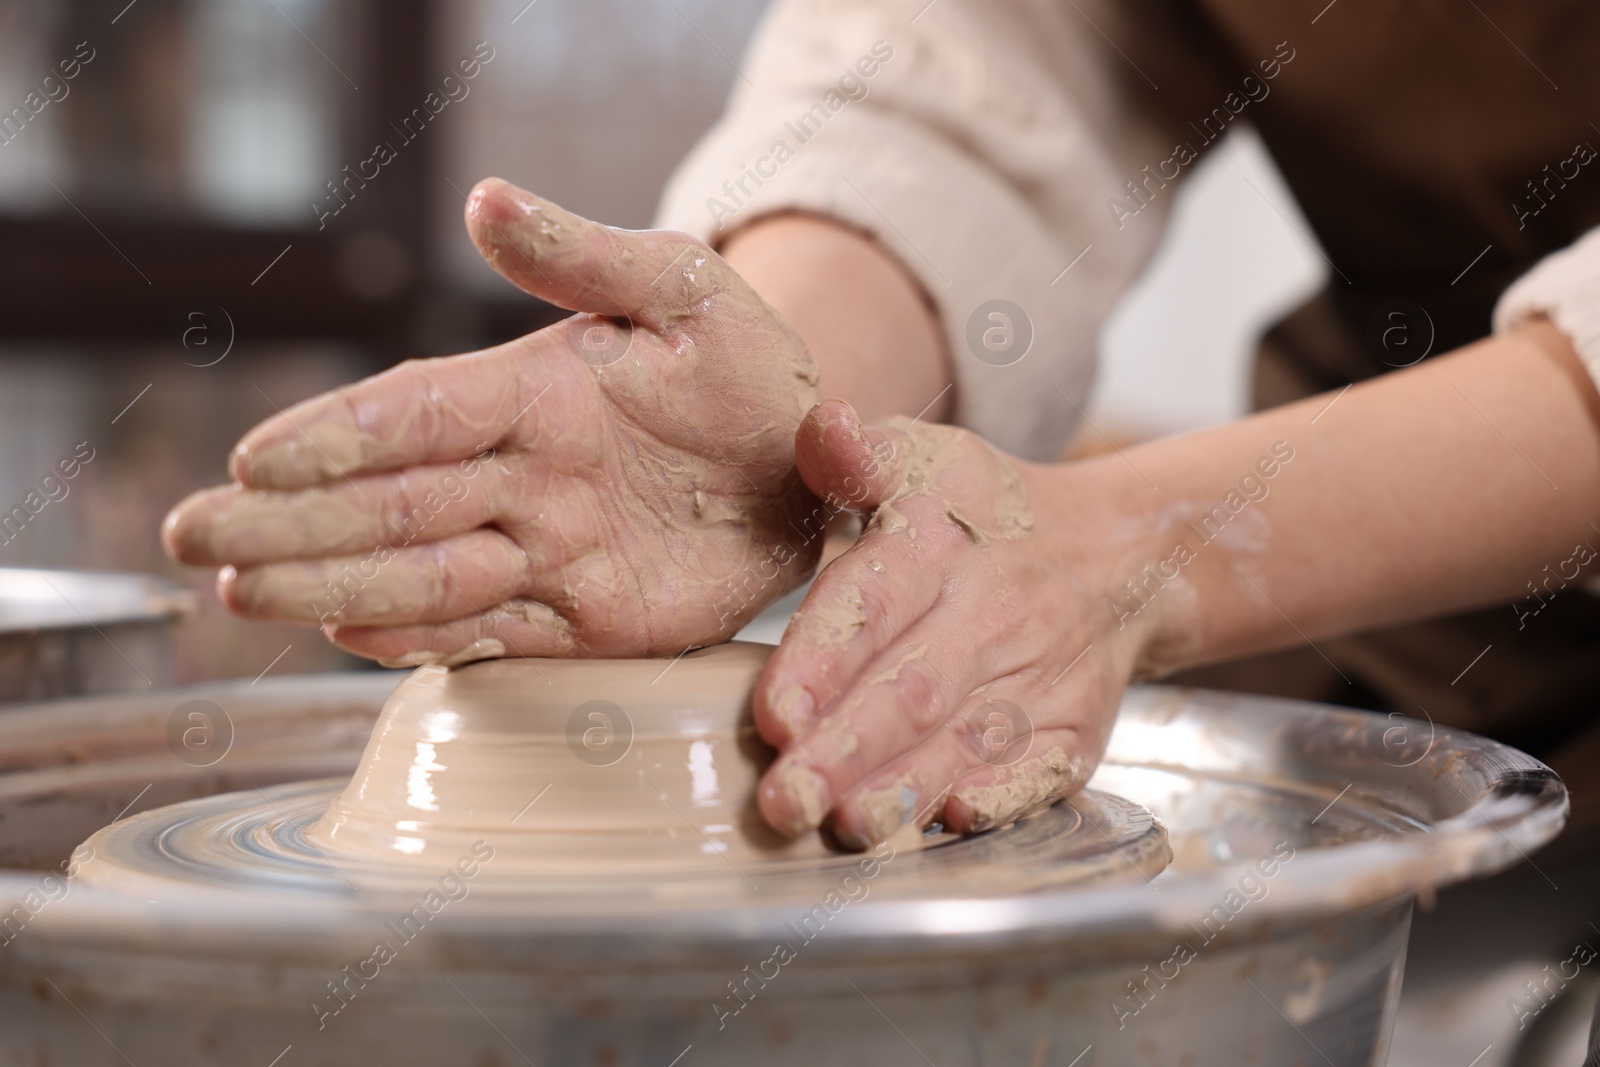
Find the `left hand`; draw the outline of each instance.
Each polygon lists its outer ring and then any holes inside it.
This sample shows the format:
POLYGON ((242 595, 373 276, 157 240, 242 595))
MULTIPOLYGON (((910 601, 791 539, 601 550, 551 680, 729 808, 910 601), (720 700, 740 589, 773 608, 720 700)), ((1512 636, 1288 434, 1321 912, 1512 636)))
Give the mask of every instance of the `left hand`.
POLYGON ((821 542, 812 539, 791 548, 799 522, 817 503, 794 472, 794 431, 816 399, 816 369, 801 339, 716 253, 689 235, 605 227, 492 178, 477 185, 465 206, 467 228, 487 262, 520 288, 579 314, 529 335, 481 352, 409 362, 281 412, 246 435, 229 460, 235 484, 194 494, 173 510, 162 530, 168 552, 186 563, 219 567, 218 594, 231 609, 246 616, 316 625, 345 650, 401 666, 493 656, 650 656, 720 641, 810 573, 821 542))
POLYGON ((885 839, 903 826, 937 821, 963 834, 1003 826, 1083 787, 1104 751, 1123 687, 1134 671, 1158 611, 1120 618, 1108 602, 1144 545, 1118 546, 1091 529, 1072 480, 1094 464, 1044 468, 1009 458, 966 430, 899 420, 866 428, 844 402, 830 401, 812 410, 797 433, 797 463, 809 488, 833 506, 874 513, 859 541, 820 574, 760 679, 753 706, 757 728, 782 753, 764 777, 757 797, 762 814, 776 829, 793 834, 817 826, 829 813, 840 841, 858 848, 885 839))

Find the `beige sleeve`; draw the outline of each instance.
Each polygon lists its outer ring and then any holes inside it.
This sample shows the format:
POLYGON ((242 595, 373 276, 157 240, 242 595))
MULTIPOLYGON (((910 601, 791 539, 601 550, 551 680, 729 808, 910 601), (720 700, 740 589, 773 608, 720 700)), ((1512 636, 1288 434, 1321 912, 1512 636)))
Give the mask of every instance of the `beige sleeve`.
POLYGON ((1493 317, 1493 326, 1496 333, 1504 332, 1535 316, 1546 316, 1569 337, 1593 380, 1600 386, 1600 228, 1595 228, 1568 247, 1546 257, 1510 286, 1497 302, 1493 317))
POLYGON ((827 214, 875 236, 916 276, 937 309, 955 368, 955 421, 1027 459, 1055 459, 1072 429, 1091 382, 1099 327, 1158 240, 1170 191, 1119 225, 1108 203, 1143 166, 1166 157, 1147 125, 1120 105, 1105 64, 1125 61, 1105 50, 1089 17, 1099 9, 1093 0, 1068 5, 1053 0, 776 0, 748 51, 726 115, 681 165, 665 191, 658 222, 712 241, 760 215, 791 209, 827 214))

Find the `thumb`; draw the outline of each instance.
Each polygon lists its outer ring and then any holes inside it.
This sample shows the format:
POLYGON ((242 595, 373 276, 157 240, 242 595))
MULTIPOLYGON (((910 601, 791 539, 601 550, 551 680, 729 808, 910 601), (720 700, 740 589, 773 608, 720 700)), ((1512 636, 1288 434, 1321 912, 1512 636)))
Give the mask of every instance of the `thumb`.
POLYGON ((523 291, 566 309, 631 320, 658 329, 671 311, 687 303, 685 285, 696 292, 732 273, 712 250, 690 236, 669 231, 633 231, 610 227, 584 218, 502 180, 493 177, 479 182, 468 196, 464 213, 467 230, 477 249, 492 268, 523 291))
POLYGON ((904 432, 886 427, 864 425, 851 405, 841 400, 828 400, 810 409, 796 433, 796 463, 802 478, 813 494, 857 511, 870 511, 896 493, 904 482, 907 456, 904 432))

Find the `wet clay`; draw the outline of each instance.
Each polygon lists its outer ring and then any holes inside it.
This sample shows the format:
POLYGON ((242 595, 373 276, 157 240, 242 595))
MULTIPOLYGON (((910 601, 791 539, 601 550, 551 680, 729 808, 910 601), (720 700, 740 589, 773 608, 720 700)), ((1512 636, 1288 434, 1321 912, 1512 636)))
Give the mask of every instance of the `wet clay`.
POLYGON ((481 660, 505 657, 507 651, 505 645, 497 639, 481 638, 451 654, 428 651, 413 652, 393 659, 380 661, 382 666, 389 668, 406 668, 426 666, 449 668, 463 665, 481 660))
POLYGON ((435 864, 466 849, 479 837, 495 843, 497 870, 533 876, 564 866, 641 868, 702 862, 709 853, 737 862, 778 855, 797 858, 830 852, 817 835, 786 842, 762 825, 753 804, 757 779, 774 755, 756 736, 748 715, 750 694, 771 647, 737 642, 688 653, 674 660, 491 660, 460 667, 425 666, 401 683, 385 706, 356 775, 323 817, 307 830, 307 839, 334 859, 358 854, 398 865, 435 864))
MULTIPOLYGON (((735 642, 661 660, 491 659, 457 667, 425 666, 408 675, 389 697, 349 784, 301 782, 203 798, 125 818, 89 838, 95 859, 80 869, 79 881, 146 898, 185 883, 269 894, 401 893, 428 883, 470 855, 482 866, 473 884, 518 903, 552 895, 630 894, 666 900, 791 891, 831 879, 857 859, 817 831, 783 839, 761 821, 755 805, 757 781, 775 755, 755 733, 748 706, 772 647, 735 642)), ((1021 872, 991 846, 971 865, 960 858, 967 842, 947 833, 924 834, 912 819, 883 812, 895 824, 889 837, 910 891, 923 892, 927 878, 964 892, 995 888, 1021 872), (919 876, 911 856, 942 856, 919 876)), ((1093 855, 1093 861, 1029 867, 1048 883, 1096 876, 1117 859, 1112 848, 1078 833, 1079 816, 1067 806, 1108 803, 1084 793, 1054 814, 1051 831, 1033 831, 1035 846, 1063 859, 1093 855)), ((826 816, 827 784, 800 782, 799 802, 814 823, 826 816)), ((1124 826, 1135 840, 1160 835, 1147 816, 1123 804, 1132 818, 1124 826)), ((1151 863, 1165 863, 1165 843, 1152 838, 1151 863)))

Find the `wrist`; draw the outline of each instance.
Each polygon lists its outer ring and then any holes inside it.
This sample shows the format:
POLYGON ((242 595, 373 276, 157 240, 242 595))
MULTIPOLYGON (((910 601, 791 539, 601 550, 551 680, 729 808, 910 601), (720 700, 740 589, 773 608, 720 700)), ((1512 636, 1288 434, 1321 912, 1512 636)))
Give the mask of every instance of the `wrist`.
POLYGON ((1197 587, 1189 568, 1194 553, 1178 548, 1185 543, 1182 518, 1176 519, 1127 460, 1116 455, 1063 464, 1030 466, 1030 491, 1037 504, 1034 535, 1041 538, 1049 576, 1064 586, 1060 603, 1084 605, 1095 641, 1109 647, 1125 676, 1140 680, 1160 676, 1182 665, 1197 643, 1197 587))
POLYGON ((931 422, 945 421, 953 407, 953 397, 945 390, 952 377, 940 320, 919 283, 890 252, 870 236, 821 215, 787 214, 763 217, 739 229, 722 243, 721 254, 772 308, 799 333, 817 363, 824 397, 847 400, 869 422, 895 415, 920 415, 931 422))

